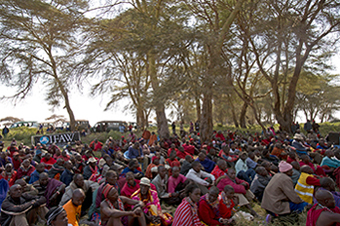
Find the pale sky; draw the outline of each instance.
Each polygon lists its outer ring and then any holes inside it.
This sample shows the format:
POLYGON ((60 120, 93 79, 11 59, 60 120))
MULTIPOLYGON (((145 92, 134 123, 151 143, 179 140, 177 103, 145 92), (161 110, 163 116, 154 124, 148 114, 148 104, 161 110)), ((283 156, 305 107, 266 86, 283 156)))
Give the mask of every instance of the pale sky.
MULTIPOLYGON (((106 111, 104 111, 106 104, 109 100, 110 95, 100 96, 94 98, 89 96, 90 85, 86 84, 84 87, 84 92, 82 93, 75 88, 73 90, 70 94, 70 102, 76 119, 86 119, 90 121, 90 125, 93 126, 96 122, 104 120, 136 121, 134 115, 128 112, 123 112, 123 108, 128 102, 128 100, 120 101, 116 108, 106 111)), ((49 109, 52 107, 48 105, 44 95, 47 92, 41 84, 40 87, 35 87, 32 91, 30 95, 23 100, 17 102, 16 104, 12 101, 8 101, 0 100, 0 119, 9 116, 11 116, 24 119, 26 121, 33 121, 44 122, 46 118, 47 118, 53 114, 62 115, 69 119, 67 111, 62 106, 58 108, 53 112, 49 109)), ((5 96, 15 91, 16 90, 0 85, 0 96, 5 96)))

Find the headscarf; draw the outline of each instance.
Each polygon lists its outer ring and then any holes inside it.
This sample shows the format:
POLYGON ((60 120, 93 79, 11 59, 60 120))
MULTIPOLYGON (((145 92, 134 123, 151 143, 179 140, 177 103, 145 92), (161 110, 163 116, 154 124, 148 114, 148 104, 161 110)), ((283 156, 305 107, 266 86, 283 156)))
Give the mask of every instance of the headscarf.
POLYGON ((60 206, 56 206, 58 207, 54 207, 50 209, 48 213, 47 213, 45 217, 47 220, 47 225, 50 226, 52 221, 55 220, 56 217, 61 213, 62 213, 63 210, 64 212, 64 208, 60 206))
POLYGON ((106 200, 110 191, 113 187, 113 186, 108 183, 104 186, 102 193, 104 196, 106 200))

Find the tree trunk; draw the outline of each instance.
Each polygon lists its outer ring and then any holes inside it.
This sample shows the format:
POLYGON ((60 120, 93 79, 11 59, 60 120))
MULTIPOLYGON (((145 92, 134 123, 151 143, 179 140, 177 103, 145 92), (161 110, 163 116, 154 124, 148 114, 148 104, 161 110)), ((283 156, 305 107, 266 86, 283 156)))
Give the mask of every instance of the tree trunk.
POLYGON ((300 39, 299 44, 296 51, 296 59, 294 71, 293 75, 289 83, 288 92, 288 96, 286 105, 284 107, 283 114, 283 118, 280 114, 280 110, 282 109, 276 109, 276 112, 274 113, 278 112, 277 119, 282 129, 288 132, 290 132, 290 126, 292 122, 292 115, 294 107, 295 100, 296 94, 296 89, 302 68, 312 48, 311 46, 308 46, 303 56, 301 55, 303 43, 303 39, 300 39))
POLYGON ((201 107, 200 98, 196 97, 196 101, 195 99, 196 105, 196 110, 197 120, 200 121, 201 117, 201 107))
POLYGON ((212 96, 211 92, 207 92, 205 95, 204 93, 202 111, 202 115, 200 123, 200 134, 201 140, 202 142, 206 142, 210 140, 213 130, 213 126, 212 107, 212 96))
POLYGON ((75 126, 76 122, 74 114, 70 106, 70 103, 67 91, 66 90, 63 83, 59 78, 57 71, 57 67, 54 58, 53 58, 51 49, 50 48, 48 53, 52 65, 53 75, 52 75, 55 80, 56 81, 64 99, 65 104, 64 109, 65 107, 69 115, 70 121, 70 129, 71 131, 75 131, 75 126))
POLYGON ((64 87, 64 86, 60 80, 57 76, 56 74, 54 77, 64 98, 65 106, 66 109, 69 115, 70 121, 70 129, 71 131, 75 131, 75 124, 76 122, 74 114, 72 108, 71 110, 68 94, 64 87))
POLYGON ((231 94, 228 94, 227 96, 229 104, 230 104, 230 109, 232 114, 232 118, 235 126, 237 129, 239 126, 238 121, 236 116, 234 104, 232 102, 231 98, 231 94))
POLYGON ((261 116, 259 112, 258 114, 257 108, 255 106, 254 102, 253 102, 249 104, 250 106, 253 110, 254 116, 256 121, 261 127, 264 133, 266 130, 266 129, 262 123, 261 120, 261 116))
POLYGON ((168 128, 168 124, 165 112, 165 107, 163 106, 161 107, 157 107, 156 110, 157 123, 158 133, 161 138, 169 138, 170 136, 169 130, 168 128))
POLYGON ((154 102, 156 114, 158 131, 158 135, 162 138, 169 138, 170 136, 167 120, 165 112, 164 99, 164 94, 161 94, 161 89, 157 75, 156 60, 155 54, 154 54, 151 49, 148 54, 148 59, 149 67, 148 69, 150 74, 152 87, 154 92, 154 102))
POLYGON ((234 108, 231 109, 232 113, 232 116, 235 127, 238 128, 239 126, 237 118, 235 112, 234 108))
POLYGON ((149 126, 149 120, 148 122, 149 115, 147 110, 145 110, 144 113, 145 127, 148 128, 149 126))
POLYGON ((281 127, 282 130, 287 132, 291 132, 291 126, 292 120, 292 118, 293 120, 292 115, 288 114, 285 114, 282 118, 282 116, 278 114, 274 114, 276 115, 276 118, 281 127))
POLYGON ((207 69, 207 71, 203 80, 204 87, 202 90, 203 96, 202 113, 200 123, 200 131, 201 143, 210 141, 212 135, 213 129, 213 115, 212 110, 213 88, 213 79, 215 76, 215 71, 217 63, 217 59, 221 59, 216 55, 214 50, 208 48, 210 57, 209 62, 207 69))
MULTIPOLYGON (((217 66, 224 63, 221 58, 222 51, 225 41, 226 37, 230 30, 230 28, 240 9, 244 1, 240 1, 242 0, 236 2, 235 8, 231 12, 225 22, 220 26, 218 21, 213 22, 215 23, 210 23, 210 29, 214 31, 209 37, 209 41, 207 41, 206 46, 209 55, 208 60, 207 70, 204 76, 203 82, 204 86, 203 91, 203 102, 201 119, 200 124, 200 133, 201 141, 204 142, 210 141, 211 136, 213 131, 213 125, 212 102, 213 92, 214 86, 213 82, 216 77, 221 71, 218 70, 217 66), (219 26, 215 26, 216 23, 219 26)), ((216 16, 218 19, 218 15, 216 12, 216 16)))
POLYGON ((67 94, 65 91, 65 96, 63 93, 65 104, 65 106, 69 115, 70 121, 70 130, 73 131, 75 130, 75 124, 76 122, 75 117, 73 111, 70 106, 69 99, 67 94))
POLYGON ((143 131, 145 127, 145 120, 144 111, 142 107, 143 106, 138 106, 137 109, 137 127, 138 131, 143 131))
POLYGON ((324 122, 325 114, 322 114, 320 118, 320 122, 323 123, 324 122))
POLYGON ((242 128, 246 128, 246 116, 248 104, 245 102, 244 101, 242 108, 241 107, 240 120, 240 127, 242 128))

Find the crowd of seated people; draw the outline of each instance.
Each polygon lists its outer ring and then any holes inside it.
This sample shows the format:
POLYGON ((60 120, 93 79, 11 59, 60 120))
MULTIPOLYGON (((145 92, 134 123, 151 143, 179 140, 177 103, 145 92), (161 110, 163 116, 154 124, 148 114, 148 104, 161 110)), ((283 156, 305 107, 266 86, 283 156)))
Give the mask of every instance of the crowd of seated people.
POLYGON ((255 134, 226 131, 214 131, 209 142, 202 142, 197 131, 179 137, 175 134, 168 139, 157 137, 155 133, 145 132, 139 137, 131 132, 126 138, 123 136, 116 140, 110 137, 105 141, 94 140, 88 145, 80 141, 60 147, 55 144, 30 146, 18 144, 14 138, 9 146, 0 152, 0 226, 19 226, 34 225, 40 222, 46 225, 67 225, 78 226, 82 224, 91 225, 136 225, 165 226, 232 225, 244 217, 251 216, 249 220, 292 222, 297 221, 300 213, 307 209, 307 225, 329 225, 340 222, 340 193, 336 191, 340 183, 340 150, 330 145, 319 135, 302 133, 297 129, 293 135, 271 128, 261 134, 255 134), (260 216, 253 208, 256 203, 266 212, 266 216, 260 216))

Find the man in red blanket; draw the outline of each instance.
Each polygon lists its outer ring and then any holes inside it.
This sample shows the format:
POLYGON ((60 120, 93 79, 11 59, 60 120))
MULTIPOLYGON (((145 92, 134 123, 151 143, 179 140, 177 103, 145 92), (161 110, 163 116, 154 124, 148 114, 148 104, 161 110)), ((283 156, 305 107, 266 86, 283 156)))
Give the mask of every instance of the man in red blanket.
POLYGON ((232 221, 227 219, 222 218, 222 214, 220 210, 220 200, 218 199, 219 193, 219 189, 216 187, 211 187, 211 188, 208 193, 202 196, 199 202, 198 209, 198 214, 200 219, 206 224, 212 226, 222 225, 226 225, 232 221))
POLYGON ((333 196, 329 191, 323 190, 318 190, 315 195, 316 198, 319 204, 315 204, 308 212, 307 217, 306 226, 322 226, 335 225, 339 226, 340 224, 340 210, 339 208, 335 206, 335 202, 333 196))

